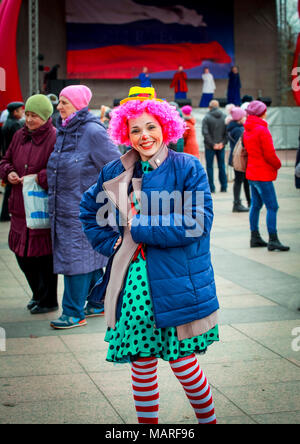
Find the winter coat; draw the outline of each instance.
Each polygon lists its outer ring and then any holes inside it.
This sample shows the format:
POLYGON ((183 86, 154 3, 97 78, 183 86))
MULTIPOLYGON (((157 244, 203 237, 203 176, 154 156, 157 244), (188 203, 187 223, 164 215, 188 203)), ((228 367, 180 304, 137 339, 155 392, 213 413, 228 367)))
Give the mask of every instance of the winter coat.
POLYGON ((232 160, 233 156, 233 152, 236 144, 242 135, 244 131, 244 125, 236 121, 232 121, 228 124, 227 129, 228 138, 230 143, 230 152, 228 162, 230 166, 233 166, 232 160))
POLYGON ((105 266, 107 260, 92 249, 83 232, 79 217, 79 204, 83 194, 90 186, 96 182, 100 171, 105 164, 112 160, 121 157, 118 149, 110 140, 105 129, 98 119, 85 108, 77 112, 66 127, 61 126, 61 117, 58 121, 57 140, 53 152, 49 160, 47 168, 49 191, 49 211, 53 244, 54 272, 60 274, 68 275, 85 274, 105 266))
POLYGON ((173 77, 170 87, 171 88, 175 88, 175 93, 180 92, 186 92, 188 91, 187 82, 186 84, 187 78, 187 77, 186 73, 182 71, 183 72, 176 72, 173 77))
POLYGON ((240 94, 241 84, 240 77, 239 73, 235 73, 231 72, 229 74, 229 78, 227 94, 227 103, 229 104, 233 104, 237 106, 241 106, 241 98, 240 94))
POLYGON ((142 73, 139 74, 140 86, 141 87, 150 87, 152 86, 151 81, 149 74, 147 74, 142 72, 142 73))
POLYGON ((245 130, 244 133, 243 140, 248 156, 246 173, 246 177, 248 180, 259 181, 274 181, 277 177, 277 172, 281 166, 281 162, 276 154, 271 134, 268 128, 268 123, 259 117, 255 116, 248 116, 248 117, 244 125, 245 130))
MULTIPOLYGON (((56 137, 56 132, 53 126, 50 118, 45 124, 33 132, 30 132, 26 126, 16 132, 8 149, 4 157, 0 163, 0 177, 6 181, 9 173, 14 171, 18 174, 20 178, 26 175, 37 174, 38 184, 47 191, 48 187, 46 169, 48 160, 54 146, 56 137)), ((12 190, 9 199, 9 211, 11 215, 11 225, 9 235, 9 246, 12 251, 19 256, 24 257, 27 243, 27 256, 32 257, 48 255, 52 253, 51 238, 50 229, 27 229, 24 204, 22 189, 22 184, 12 185, 12 190)))
POLYGON ((203 83, 202 92, 204 94, 214 94, 216 87, 213 75, 210 73, 203 73, 202 76, 203 83))
MULTIPOLYGON (((139 243, 145 243, 148 275, 153 304, 156 327, 181 326, 208 317, 219 308, 210 253, 210 235, 213 219, 212 199, 205 171, 198 159, 184 153, 177 153, 165 147, 165 157, 154 156, 149 162, 155 169, 141 178, 142 199, 141 204, 141 212, 133 218, 130 238, 134 241, 132 253, 139 243), (151 193, 163 191, 170 193, 177 191, 182 199, 181 212, 174 203, 174 199, 170 199, 170 212, 162 209, 162 204, 151 208, 151 193), (190 232, 188 226, 192 227, 192 221, 189 217, 191 208, 194 225, 190 232), (190 198, 184 199, 183 192, 188 190, 190 198)), ((127 173, 131 174, 137 166, 138 154, 131 150, 120 159, 110 163, 103 168, 97 183, 85 193, 82 200, 80 217, 87 237, 96 250, 110 258, 103 281, 100 285, 99 292, 104 295, 111 280, 115 278, 109 274, 118 256, 118 250, 122 250, 122 245, 115 250, 114 245, 120 234, 125 240, 127 227, 119 223, 117 233, 108 225, 100 227, 96 220, 96 213, 105 211, 105 201, 103 197, 96 202, 97 195, 105 189, 110 196, 109 187, 116 183, 123 183, 127 173)), ((117 223, 122 209, 121 202, 126 203, 128 185, 116 188, 126 194, 120 197, 116 215, 117 223)))
POLYGON ((189 119, 184 120, 186 121, 185 122, 188 127, 185 132, 184 135, 184 152, 190 154, 191 154, 199 158, 199 148, 196 136, 196 132, 195 125, 196 121, 193 117, 189 119))
POLYGON ((228 140, 227 131, 225 123, 225 115, 221 110, 217 108, 213 108, 207 113, 202 122, 202 133, 204 137, 204 141, 205 149, 213 149, 214 144, 222 142, 224 146, 226 145, 228 140))

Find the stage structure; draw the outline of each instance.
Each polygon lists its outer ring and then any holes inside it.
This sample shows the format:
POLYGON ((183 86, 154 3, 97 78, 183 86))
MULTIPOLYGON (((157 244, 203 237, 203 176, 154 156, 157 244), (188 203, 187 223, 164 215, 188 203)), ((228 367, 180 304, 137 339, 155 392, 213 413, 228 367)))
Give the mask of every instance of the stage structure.
MULTIPOLYGON (((292 87, 294 98, 298 106, 300 106, 300 80, 299 82, 300 76, 300 31, 297 37, 296 46, 293 59, 292 80, 292 87)), ((298 19, 300 22, 300 0, 298 0, 298 19)))
POLYGON ((219 3, 216 9, 214 4, 195 0, 177 0, 173 4, 169 2, 124 0, 90 0, 86 2, 75 0, 66 0, 67 58, 67 78, 86 79, 130 79, 137 78, 146 63, 152 79, 171 79, 179 65, 183 66, 189 79, 200 79, 205 67, 209 67, 215 78, 227 78, 231 67, 235 63, 234 56, 234 0, 219 3))
MULTIPOLYGON (((154 67, 148 66, 152 79, 158 79, 160 87, 167 93, 169 80, 179 64, 183 64, 191 81, 194 97, 197 85, 196 95, 200 96, 201 76, 204 66, 210 67, 223 89, 227 81, 228 67, 237 62, 244 70, 244 87, 251 90, 252 96, 261 88, 270 93, 263 92, 264 96, 273 96, 273 103, 284 106, 291 91, 291 80, 289 67, 286 62, 287 0, 268 0, 268 9, 262 9, 258 0, 253 0, 253 6, 245 5, 236 0, 227 0, 221 14, 208 2, 201 2, 194 0, 163 1, 156 0, 116 0, 109 2, 105 1, 105 8, 101 11, 105 19, 100 19, 100 28, 96 18, 100 16, 89 9, 89 5, 102 4, 105 0, 67 0, 55 1, 51 14, 55 19, 56 27, 59 19, 60 28, 49 27, 56 34, 57 29, 61 40, 57 41, 57 35, 50 41, 44 36, 48 13, 44 3, 37 0, 2 0, 0 4, 0 35, 2 44, 0 48, 0 68, 6 72, 6 91, 0 91, 0 110, 4 108, 9 101, 22 100, 21 85, 24 96, 39 92, 39 50, 44 54, 50 49, 52 59, 56 56, 58 45, 60 50, 60 59, 53 61, 53 65, 58 62, 62 65, 63 77, 80 81, 90 81, 89 85, 95 88, 97 96, 100 87, 109 90, 110 97, 117 97, 117 88, 127 90, 127 79, 135 80, 146 60, 150 63, 153 52, 158 55, 158 45, 162 55, 154 67), (255 44, 251 46, 252 34, 247 31, 251 25, 256 29, 267 29, 266 41, 268 41, 270 52, 265 54, 268 65, 266 76, 275 74, 271 81, 271 88, 264 80, 263 75, 253 71, 258 69, 257 60, 263 61, 263 57, 258 58, 255 44), (94 51, 108 56, 113 46, 121 43, 123 45, 117 56, 121 62, 118 69, 109 69, 110 60, 107 59, 106 67, 96 74, 92 72, 95 68, 95 62, 90 63, 90 54, 94 51), (24 43, 24 30, 19 31, 18 64, 22 75, 19 79, 17 62, 16 41, 20 6, 23 27, 28 34, 28 42, 24 43), (250 70, 246 67, 248 42, 250 43, 255 64, 250 70), (117 5, 122 1, 124 14, 120 14, 120 8, 113 13, 112 5, 117 5), (93 30, 102 29, 92 47, 93 30), (277 35, 277 57, 275 57, 276 45, 273 35, 277 35), (264 20, 266 10, 268 23, 258 23, 264 20), (86 29, 88 33, 77 33, 79 29, 86 29), (277 27, 274 13, 277 4, 277 27), (143 55, 142 59, 136 58, 140 50, 143 55), (63 4, 67 15, 63 17, 63 4), (79 12, 83 4, 85 13, 79 12), (169 5, 168 11, 161 5, 169 5), (61 51, 66 43, 66 52, 61 51), (101 23, 109 18, 111 22, 101 23), (124 1, 128 7, 124 9, 124 1), (66 42, 63 40, 67 32, 66 42), (155 35, 160 37, 155 41, 155 35), (59 9, 61 15, 56 14, 59 9), (80 43, 80 34, 83 38, 80 43), (242 34, 244 39, 239 40, 242 34)), ((294 59, 294 68, 299 67, 300 40, 299 36, 294 59)), ((300 107, 300 92, 294 94, 296 102, 300 107)), ((296 73, 292 80, 298 81, 296 73)), ((225 96, 221 89, 220 98, 225 96)))
POLYGON ((39 0, 29 0, 29 15, 28 19, 29 23, 29 96, 39 93, 39 55, 39 14, 39 0))
POLYGON ((18 20, 22 0, 3 0, 0 4, 0 66, 1 70, 0 72, 4 77, 4 85, 1 85, 0 96, 0 111, 6 108, 6 106, 9 102, 22 100, 22 95, 18 70, 16 48, 16 39, 18 20))

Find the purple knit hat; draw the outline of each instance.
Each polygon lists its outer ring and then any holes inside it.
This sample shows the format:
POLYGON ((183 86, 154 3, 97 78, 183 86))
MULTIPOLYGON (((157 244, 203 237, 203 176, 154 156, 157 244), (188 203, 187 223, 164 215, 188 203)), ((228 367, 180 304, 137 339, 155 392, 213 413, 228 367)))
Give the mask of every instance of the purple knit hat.
POLYGON ((261 116, 266 112, 267 108, 267 106, 262 102, 258 100, 257 100, 250 102, 250 103, 247 108, 246 111, 248 115, 261 116))
POLYGON ((79 110, 85 107, 87 107, 92 97, 92 93, 91 91, 87 86, 83 85, 71 85, 66 87, 61 91, 59 95, 62 96, 66 97, 73 105, 76 109, 77 110, 79 110))
POLYGON ((192 107, 190 105, 186 105, 182 107, 181 110, 184 113, 182 114, 189 115, 190 115, 192 111, 192 107))
POLYGON ((238 121, 246 117, 246 113, 242 108, 238 107, 235 107, 231 109, 230 113, 234 121, 238 121))

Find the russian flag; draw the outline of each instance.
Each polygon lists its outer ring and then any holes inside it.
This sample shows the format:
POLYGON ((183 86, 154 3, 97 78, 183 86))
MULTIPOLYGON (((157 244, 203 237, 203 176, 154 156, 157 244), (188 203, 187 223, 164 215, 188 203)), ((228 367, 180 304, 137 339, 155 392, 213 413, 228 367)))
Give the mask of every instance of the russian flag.
POLYGON ((231 1, 226 2, 226 13, 230 20, 224 21, 224 11, 216 11, 213 6, 199 6, 199 2, 192 0, 183 2, 179 0, 176 5, 171 5, 167 2, 159 2, 143 0, 113 0, 109 3, 105 0, 90 0, 86 2, 78 0, 66 0, 67 44, 67 70, 68 78, 132 79, 138 76, 143 66, 147 66, 152 78, 172 78, 179 65, 183 66, 189 78, 200 78, 205 64, 216 78, 227 77, 233 58, 233 17, 231 1), (200 8, 204 11, 202 15, 200 8))

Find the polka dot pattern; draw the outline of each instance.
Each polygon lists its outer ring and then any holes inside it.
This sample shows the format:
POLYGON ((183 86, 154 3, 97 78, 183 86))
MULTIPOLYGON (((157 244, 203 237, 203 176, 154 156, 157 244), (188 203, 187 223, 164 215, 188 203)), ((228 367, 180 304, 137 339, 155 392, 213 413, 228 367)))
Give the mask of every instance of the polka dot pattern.
MULTIPOLYGON (((206 333, 189 339, 178 340, 176 327, 160 328, 156 328, 154 324, 154 314, 148 279, 146 260, 143 259, 140 253, 134 262, 130 263, 124 290, 120 317, 116 324, 115 329, 108 328, 106 333, 105 340, 109 345, 106 360, 112 362, 129 362, 144 357, 159 357, 166 361, 175 360, 182 357, 188 356, 192 353, 204 353, 209 345, 219 340, 218 329, 217 325, 206 333)), ((142 162, 143 172, 146 173, 145 167, 142 162)))

